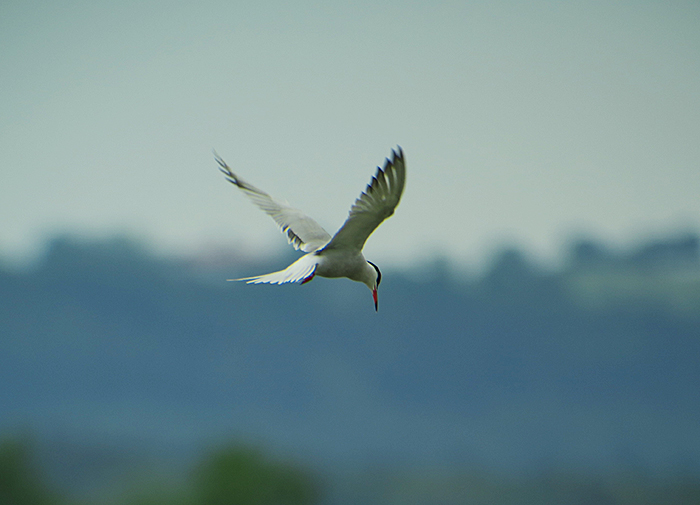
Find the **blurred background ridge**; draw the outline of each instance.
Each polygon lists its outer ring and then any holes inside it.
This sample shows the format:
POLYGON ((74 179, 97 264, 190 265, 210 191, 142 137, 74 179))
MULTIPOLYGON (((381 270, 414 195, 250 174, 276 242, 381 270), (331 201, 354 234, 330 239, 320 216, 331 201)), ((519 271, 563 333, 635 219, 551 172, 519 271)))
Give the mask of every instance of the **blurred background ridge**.
MULTIPOLYGON (((379 503, 387 485, 399 496, 417 483, 411 472, 418 467, 434 476, 424 482, 427 496, 452 479, 474 478, 502 503, 513 503, 495 482, 503 478, 514 490, 536 485, 524 476, 551 474, 553 481, 540 492, 573 492, 583 483, 617 493, 627 479, 656 490, 696 485, 700 476, 700 439, 697 428, 700 400, 696 386, 700 380, 700 256, 698 235, 688 234, 653 240, 619 252, 590 239, 572 242, 566 268, 543 270, 516 248, 495 254, 486 273, 454 276, 449 262, 437 258, 423 275, 389 269, 382 284, 380 314, 375 314, 367 291, 349 281, 320 279, 303 286, 252 286, 224 282, 229 276, 265 271, 278 265, 242 261, 239 255, 169 259, 151 254, 136 241, 121 236, 94 242, 63 235, 49 241, 44 258, 23 272, 0 270, 0 428, 8 440, 30 440, 55 491, 77 496, 120 489, 145 467, 159 483, 175 474, 187 497, 197 481, 187 478, 215 447, 252 447, 267 458, 298 464, 303 497, 334 502, 357 496, 372 467, 394 477, 371 485, 365 499, 379 503)), ((458 502, 474 490, 458 488, 444 503, 458 502)))

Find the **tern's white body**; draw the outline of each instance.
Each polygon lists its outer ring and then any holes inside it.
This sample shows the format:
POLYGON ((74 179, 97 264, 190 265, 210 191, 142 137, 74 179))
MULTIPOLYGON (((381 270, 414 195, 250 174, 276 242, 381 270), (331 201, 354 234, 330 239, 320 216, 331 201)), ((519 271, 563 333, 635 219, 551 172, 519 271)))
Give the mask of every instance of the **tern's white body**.
MULTIPOLYGON (((330 250, 319 256, 318 263, 315 274, 324 277, 333 278, 346 277, 352 280, 368 284, 375 282, 377 275, 376 271, 367 261, 361 252, 349 253, 346 251, 330 250)), ((317 253, 309 253, 314 255, 317 253)))
POLYGON ((363 246, 370 234, 387 218, 392 215, 400 200, 405 184, 406 173, 403 152, 399 147, 398 153, 394 150, 392 160, 387 159, 383 168, 378 168, 377 173, 367 188, 353 204, 347 220, 337 233, 332 237, 315 221, 296 209, 275 200, 266 193, 249 184, 233 173, 226 163, 220 157, 216 157, 222 171, 230 182, 242 190, 263 210, 274 219, 293 246, 307 253, 284 270, 264 275, 240 279, 249 283, 267 283, 280 284, 290 282, 308 282, 316 275, 331 278, 345 277, 365 284, 372 290, 376 309, 377 305, 377 289, 381 279, 381 274, 377 266, 366 260, 362 253, 363 246))

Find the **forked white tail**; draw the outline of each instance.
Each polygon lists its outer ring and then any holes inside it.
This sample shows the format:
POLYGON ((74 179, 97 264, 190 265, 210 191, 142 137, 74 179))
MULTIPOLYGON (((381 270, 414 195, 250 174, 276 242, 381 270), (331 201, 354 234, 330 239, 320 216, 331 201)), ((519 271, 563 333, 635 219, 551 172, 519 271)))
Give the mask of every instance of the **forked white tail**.
POLYGON ((270 273, 258 276, 236 279, 227 279, 230 281, 244 281, 249 284, 258 284, 263 283, 276 284, 291 283, 306 280, 313 276, 315 270, 318 264, 318 256, 313 253, 309 253, 301 257, 285 269, 280 271, 270 273))

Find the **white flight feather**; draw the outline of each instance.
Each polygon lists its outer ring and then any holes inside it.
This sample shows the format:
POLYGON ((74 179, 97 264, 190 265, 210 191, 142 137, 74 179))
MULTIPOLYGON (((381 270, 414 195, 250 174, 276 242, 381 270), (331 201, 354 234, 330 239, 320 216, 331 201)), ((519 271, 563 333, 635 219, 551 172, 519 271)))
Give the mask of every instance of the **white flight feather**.
POLYGON ((236 175, 219 155, 214 153, 221 170, 226 176, 229 181, 240 189, 260 208, 274 219, 281 231, 286 234, 289 242, 295 249, 299 249, 305 252, 313 252, 328 243, 331 237, 316 221, 306 215, 301 211, 290 206, 285 202, 278 202, 265 192, 248 183, 236 175))

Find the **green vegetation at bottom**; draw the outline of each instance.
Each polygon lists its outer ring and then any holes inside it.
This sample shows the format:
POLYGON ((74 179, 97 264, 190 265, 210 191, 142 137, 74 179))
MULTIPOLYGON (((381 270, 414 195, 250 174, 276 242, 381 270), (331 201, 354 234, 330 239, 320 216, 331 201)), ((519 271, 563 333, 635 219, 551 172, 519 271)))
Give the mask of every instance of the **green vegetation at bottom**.
POLYGON ((50 486, 34 456, 33 445, 25 439, 11 439, 0 442, 0 505, 188 505, 299 505, 312 504, 343 505, 353 503, 392 505, 407 505, 428 503, 453 504, 506 504, 510 505, 531 504, 592 503, 604 505, 654 505, 658 504, 693 505, 700 503, 700 478, 692 474, 663 477, 629 472, 593 476, 568 472, 546 471, 526 477, 498 476, 476 470, 409 470, 388 469, 327 477, 333 473, 328 470, 322 486, 320 477, 296 465, 271 458, 258 449, 243 445, 230 445, 217 448, 209 452, 179 479, 172 479, 165 483, 157 479, 140 476, 136 485, 132 482, 123 482, 116 488, 106 489, 89 498, 72 498, 50 486))

